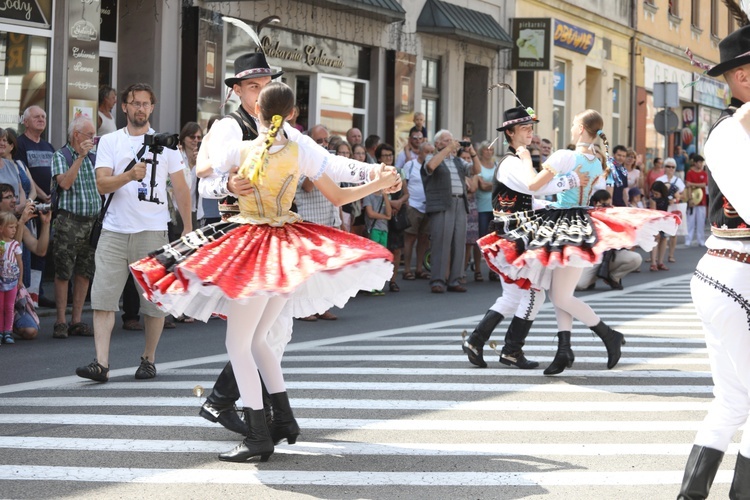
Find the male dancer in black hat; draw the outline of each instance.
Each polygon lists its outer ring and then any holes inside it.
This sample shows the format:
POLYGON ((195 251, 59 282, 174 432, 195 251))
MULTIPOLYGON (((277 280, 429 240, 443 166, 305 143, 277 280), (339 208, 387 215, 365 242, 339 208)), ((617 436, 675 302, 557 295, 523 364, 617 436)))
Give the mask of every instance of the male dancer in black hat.
MULTIPOLYGON (((504 111, 504 123, 497 131, 502 132, 509 145, 508 150, 498 163, 493 180, 492 202, 494 211, 508 213, 535 209, 533 194, 544 195, 554 194, 588 183, 588 175, 575 172, 563 177, 554 179, 540 190, 533 192, 528 189, 531 159, 527 146, 531 144, 533 136, 533 125, 539 121, 523 105, 504 111)), ((533 322, 545 299, 545 290, 533 290, 525 283, 506 280, 503 284, 503 293, 490 308, 472 333, 463 343, 463 350, 472 364, 483 368, 487 366, 483 358, 483 346, 489 339, 495 327, 508 315, 514 314, 507 331, 499 361, 503 364, 524 369, 537 368, 540 363, 526 359, 522 349, 533 322)))
MULTIPOLYGON (((714 385, 714 400, 696 436, 686 466, 678 499, 706 499, 724 454, 737 429, 746 423, 750 414, 750 199, 747 195, 747 188, 750 183, 750 73, 750 21, 735 4, 735 13, 742 27, 726 37, 719 44, 721 62, 708 71, 709 76, 723 75, 732 93, 731 103, 711 130, 703 151, 711 174, 708 187, 711 235, 706 242, 707 254, 700 260, 691 282, 691 292, 696 310, 702 322, 714 385)), ((750 432, 745 431, 741 442, 729 495, 730 499, 750 499, 750 432)))
MULTIPOLYGON (((216 122, 202 144, 203 154, 199 154, 198 162, 211 162, 211 157, 220 157, 230 143, 258 138, 258 122, 253 115, 258 96, 263 87, 282 74, 271 70, 263 52, 241 55, 235 62, 235 76, 225 79, 225 84, 239 97, 241 105, 237 111, 216 122)), ((239 417, 235 403, 240 398, 239 391, 231 363, 227 363, 198 414, 211 421, 219 423, 227 429, 247 435, 247 424, 239 417)), ((336 182, 359 183, 370 181, 371 172, 380 166, 360 162, 341 156, 330 155, 325 173, 336 182)), ((218 198, 245 195, 252 193, 252 185, 248 179, 241 179, 234 174, 220 176, 215 174, 210 177, 202 179, 199 185, 200 194, 205 198, 218 198)), ((286 392, 268 396, 264 387, 264 408, 273 440, 277 443, 285 428, 295 425, 286 392)), ((269 343, 280 358, 292 334, 292 315, 282 313, 269 333, 269 343)), ((291 141, 321 147, 312 139, 285 123, 283 131, 291 141)), ((393 189, 400 189, 400 184, 393 189)))

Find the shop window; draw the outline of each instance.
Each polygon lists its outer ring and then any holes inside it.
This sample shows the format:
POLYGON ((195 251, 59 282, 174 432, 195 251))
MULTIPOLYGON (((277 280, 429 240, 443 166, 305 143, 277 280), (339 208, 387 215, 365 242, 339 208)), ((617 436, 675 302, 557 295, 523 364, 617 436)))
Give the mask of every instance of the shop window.
POLYGON ((26 108, 32 105, 37 105, 48 112, 47 105, 47 82, 50 38, 17 33, 0 32, 0 127, 19 130, 20 116, 26 108))
POLYGON ((434 137, 435 132, 440 129, 439 116, 439 90, 440 60, 424 58, 422 61, 422 73, 421 77, 422 81, 422 96, 420 109, 425 115, 425 125, 429 138, 434 137))
POLYGON ((567 63, 560 60, 555 60, 553 70, 553 120, 554 136, 555 140, 554 149, 559 149, 567 147, 566 136, 566 132, 569 127, 569 122, 567 116, 568 77, 567 72, 567 63))
POLYGON ((700 0, 692 0, 691 13, 691 24, 693 27, 700 28, 701 25, 700 20, 700 0))
POLYGON ((318 74, 318 86, 320 118, 318 122, 326 126, 332 135, 339 135, 344 136, 349 129, 353 127, 359 128, 365 135, 365 118, 367 114, 368 81, 363 80, 318 74))
POLYGON ((608 139, 614 144, 620 143, 619 139, 621 118, 621 90, 622 86, 620 77, 613 78, 612 98, 613 102, 612 113, 612 124, 611 135, 608 139))

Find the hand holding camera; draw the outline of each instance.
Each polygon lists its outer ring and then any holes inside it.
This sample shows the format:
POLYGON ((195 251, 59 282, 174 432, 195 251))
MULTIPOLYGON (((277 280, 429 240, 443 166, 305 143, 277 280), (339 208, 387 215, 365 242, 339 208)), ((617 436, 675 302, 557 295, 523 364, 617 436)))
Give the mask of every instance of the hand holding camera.
POLYGON ((145 178, 146 174, 146 163, 142 162, 137 162, 130 171, 131 173, 132 180, 139 181, 139 182, 145 178))

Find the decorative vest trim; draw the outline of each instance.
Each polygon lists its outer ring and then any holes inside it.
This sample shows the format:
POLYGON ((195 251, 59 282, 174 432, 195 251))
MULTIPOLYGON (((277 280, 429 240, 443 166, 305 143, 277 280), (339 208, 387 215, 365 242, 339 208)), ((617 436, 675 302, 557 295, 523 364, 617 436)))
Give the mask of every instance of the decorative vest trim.
POLYGON ((497 172, 504 160, 511 156, 516 156, 514 151, 507 151, 498 162, 493 178, 492 203, 493 210, 497 212, 507 213, 511 213, 531 210, 533 197, 530 195, 518 192, 510 188, 503 183, 497 180, 497 172))
MULTIPOLYGON (((711 231, 714 236, 725 239, 750 239, 750 223, 742 219, 734 208, 725 197, 711 175, 709 175, 708 191, 709 199, 709 208, 708 208, 711 231)), ((725 109, 722 113, 719 119, 711 128, 708 135, 709 137, 718 124, 727 118, 732 116, 739 106, 743 104, 740 100, 733 98, 729 108, 725 109)), ((710 172, 710 164, 706 167, 710 172)))

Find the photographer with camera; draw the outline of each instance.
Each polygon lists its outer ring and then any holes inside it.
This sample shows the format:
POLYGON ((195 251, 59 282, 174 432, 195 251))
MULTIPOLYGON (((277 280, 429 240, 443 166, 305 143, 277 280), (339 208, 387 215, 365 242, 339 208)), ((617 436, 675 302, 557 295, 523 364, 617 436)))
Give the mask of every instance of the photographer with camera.
POLYGON ((91 151, 94 147, 95 128, 93 122, 87 117, 75 117, 68 126, 68 143, 54 153, 52 161, 52 192, 57 194, 54 243, 56 320, 53 330, 53 338, 66 338, 70 335, 93 336, 90 326, 82 321, 82 311, 89 285, 95 271, 94 250, 89 241, 94 222, 101 208, 101 196, 97 190, 94 168, 96 157, 91 151), (68 285, 74 274, 71 324, 66 323, 66 309, 68 298, 68 285))
POLYGON ((458 280, 464 273, 464 267, 467 215, 469 210, 465 180, 466 176, 477 175, 481 170, 481 164, 471 142, 456 141, 449 130, 440 130, 435 134, 434 145, 437 152, 427 157, 421 169, 421 175, 425 191, 426 209, 430 222, 431 248, 431 293, 458 292, 467 292, 466 288, 458 280), (460 147, 464 147, 469 151, 472 164, 467 164, 456 155, 460 147))
MULTIPOLYGON (((122 110, 127 118, 127 126, 100 139, 95 169, 98 192, 108 196, 109 205, 104 217, 102 230, 95 253, 96 270, 91 291, 96 359, 91 363, 76 370, 77 376, 101 382, 108 381, 110 340, 120 296, 129 274, 129 264, 143 258, 151 251, 168 243, 167 228, 169 217, 166 188, 167 178, 171 180, 178 208, 184 223, 184 234, 192 231, 189 187, 182 172, 184 165, 178 152, 176 135, 158 134, 150 128, 149 119, 157 99, 149 84, 138 83, 128 86, 120 96, 122 110)), ((163 328, 165 314, 141 295, 141 311, 144 315, 145 331, 145 348, 134 378, 147 380, 156 376, 155 353, 163 328)))

